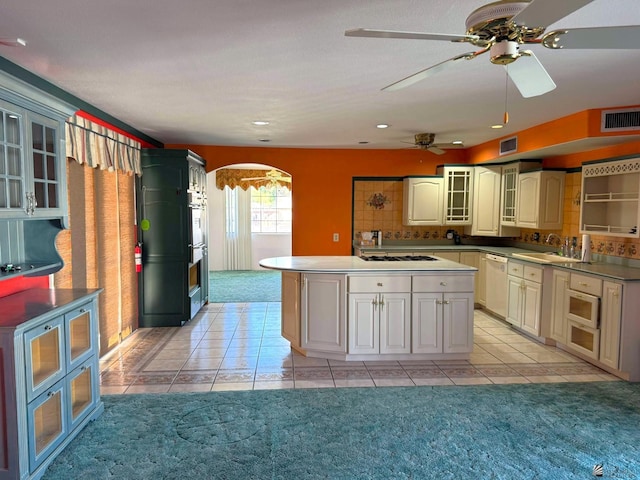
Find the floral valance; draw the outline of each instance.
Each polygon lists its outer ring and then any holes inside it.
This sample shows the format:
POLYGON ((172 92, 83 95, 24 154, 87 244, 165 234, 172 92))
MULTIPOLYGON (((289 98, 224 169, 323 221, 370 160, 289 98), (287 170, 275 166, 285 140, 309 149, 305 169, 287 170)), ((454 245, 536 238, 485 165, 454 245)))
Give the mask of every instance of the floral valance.
POLYGON ((142 175, 140 155, 141 146, 139 142, 80 116, 75 115, 66 121, 66 156, 75 160, 81 164, 85 164, 91 167, 110 171, 119 170, 126 173, 142 175))
POLYGON ((277 185, 291 190, 291 177, 277 170, 272 169, 268 170, 260 169, 225 169, 216 170, 216 187, 222 191, 226 186, 232 189, 239 187, 245 190, 252 186, 255 188, 262 186, 277 185))

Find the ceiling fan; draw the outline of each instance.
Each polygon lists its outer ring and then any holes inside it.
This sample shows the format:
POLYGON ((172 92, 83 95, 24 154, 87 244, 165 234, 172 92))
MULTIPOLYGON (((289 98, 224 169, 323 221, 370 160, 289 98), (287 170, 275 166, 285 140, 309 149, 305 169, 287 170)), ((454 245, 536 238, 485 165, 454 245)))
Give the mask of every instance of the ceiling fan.
POLYGON ((435 139, 435 133, 420 133, 414 135, 414 145, 422 150, 426 150, 432 153, 439 155, 446 153, 444 149, 457 148, 463 148, 464 146, 462 141, 456 141, 448 143, 434 143, 435 139))
POLYGON ((292 179, 290 176, 286 176, 276 169, 270 170, 265 172, 264 176, 254 177, 241 178, 241 181, 262 181, 269 182, 275 185, 277 185, 278 182, 291 183, 292 179))
POLYGON ((520 45, 539 44, 551 49, 639 49, 640 25, 562 29, 544 33, 547 26, 563 18, 595 0, 534 0, 528 1, 502 0, 485 5, 472 12, 466 19, 466 33, 462 35, 378 30, 359 28, 344 31, 346 36, 447 41, 472 44, 480 50, 459 54, 382 88, 389 91, 402 89, 439 72, 459 60, 471 60, 489 51, 491 63, 504 65, 510 78, 525 98, 541 95, 552 91, 557 86, 531 50, 521 50, 520 45))

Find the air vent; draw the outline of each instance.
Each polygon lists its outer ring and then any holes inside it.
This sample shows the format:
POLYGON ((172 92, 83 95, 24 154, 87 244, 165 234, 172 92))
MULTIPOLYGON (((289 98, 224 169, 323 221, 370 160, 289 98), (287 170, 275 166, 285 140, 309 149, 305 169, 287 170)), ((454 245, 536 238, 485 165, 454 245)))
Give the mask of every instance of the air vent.
POLYGON ((515 152, 517 151, 517 137, 514 137, 500 141, 500 155, 502 155, 515 152))
POLYGON ((604 132, 631 131, 640 131, 640 108, 633 108, 635 109, 613 110, 608 110, 602 111, 601 124, 601 131, 604 132))

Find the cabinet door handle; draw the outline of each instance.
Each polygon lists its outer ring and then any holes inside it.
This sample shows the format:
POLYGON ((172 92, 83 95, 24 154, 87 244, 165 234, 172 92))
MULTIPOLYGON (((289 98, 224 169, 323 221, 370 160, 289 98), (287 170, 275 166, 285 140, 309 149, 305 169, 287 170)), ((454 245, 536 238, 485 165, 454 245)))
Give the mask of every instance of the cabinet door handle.
POLYGON ((377 298, 375 298, 372 300, 372 304, 374 308, 375 311, 377 309, 378 303, 377 298))
POLYGON ((44 328, 45 331, 48 331, 52 329, 53 327, 50 325, 45 325, 44 328))
POLYGON ((447 305, 451 303, 450 302, 449 300, 446 300, 442 302, 442 303, 447 305))
POLYGON ((54 396, 54 392, 53 391, 49 391, 47 394, 47 398, 48 397, 50 398, 54 396))
POLYGON ((84 313, 87 311, 83 308, 79 310, 80 313, 84 313))
POLYGON ((382 295, 380 295, 381 299, 380 301, 380 305, 381 311, 384 307, 384 296, 382 295))

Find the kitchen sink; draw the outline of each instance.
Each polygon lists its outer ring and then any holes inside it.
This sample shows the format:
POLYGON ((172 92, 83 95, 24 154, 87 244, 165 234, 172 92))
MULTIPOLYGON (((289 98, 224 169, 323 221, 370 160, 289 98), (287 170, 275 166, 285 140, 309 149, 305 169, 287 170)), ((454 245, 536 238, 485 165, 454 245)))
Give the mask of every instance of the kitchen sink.
POLYGON ((530 253, 513 253, 512 256, 515 257, 538 262, 543 263, 559 263, 580 262, 580 260, 551 253, 537 252, 532 252, 530 253))

